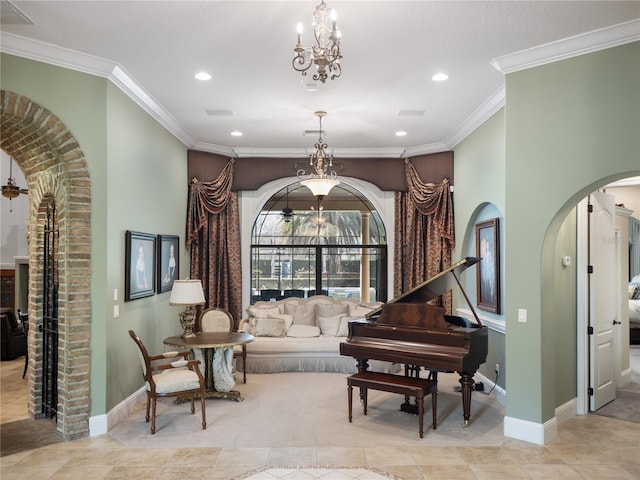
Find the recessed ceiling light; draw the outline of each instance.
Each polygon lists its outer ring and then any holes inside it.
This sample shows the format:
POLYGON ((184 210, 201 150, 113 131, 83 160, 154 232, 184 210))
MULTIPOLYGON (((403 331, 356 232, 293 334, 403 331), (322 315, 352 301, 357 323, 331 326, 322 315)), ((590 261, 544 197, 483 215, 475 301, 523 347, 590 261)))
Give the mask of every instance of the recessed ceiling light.
POLYGON ((203 81, 210 80, 212 77, 209 73, 205 72, 199 72, 194 75, 195 78, 203 81))
POLYGON ((432 76, 432 80, 438 82, 444 81, 448 79, 450 77, 445 73, 440 72, 432 76))
POLYGON ((232 136, 239 137, 243 135, 243 133, 239 131, 232 131, 231 134, 232 136))
POLYGON ((400 137, 402 136, 406 136, 408 132, 400 130, 395 133, 395 135, 400 137))

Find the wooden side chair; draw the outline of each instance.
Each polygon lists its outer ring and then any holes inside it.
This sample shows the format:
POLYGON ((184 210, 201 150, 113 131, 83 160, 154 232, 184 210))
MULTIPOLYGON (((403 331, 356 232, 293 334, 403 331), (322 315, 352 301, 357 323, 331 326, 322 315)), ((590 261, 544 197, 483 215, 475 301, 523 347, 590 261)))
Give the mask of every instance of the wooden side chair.
POLYGON ((146 422, 149 422, 151 409, 151 433, 155 435, 156 403, 158 398, 169 397, 189 397, 191 402, 191 413, 195 414, 195 396, 201 396, 202 428, 206 430, 206 406, 205 402, 206 392, 205 380, 198 366, 200 362, 199 360, 189 360, 189 351, 176 351, 153 355, 149 355, 145 346, 133 330, 129 330, 129 334, 138 347, 145 383, 147 397, 146 416, 146 422))
MULTIPOLYGON (((200 328, 202 332, 233 332, 235 326, 233 316, 227 310, 220 308, 211 308, 203 312, 200 319, 200 328)), ((244 344, 240 346, 234 347, 234 358, 242 357, 243 373, 243 383, 246 383, 246 345, 244 344)))

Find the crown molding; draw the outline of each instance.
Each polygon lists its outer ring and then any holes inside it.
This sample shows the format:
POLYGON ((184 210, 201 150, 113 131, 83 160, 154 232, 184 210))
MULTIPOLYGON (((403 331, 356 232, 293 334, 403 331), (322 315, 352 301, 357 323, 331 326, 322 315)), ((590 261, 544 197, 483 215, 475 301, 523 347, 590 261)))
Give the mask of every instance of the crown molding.
POLYGON ((150 95, 117 63, 84 53, 11 34, 2 31, 0 35, 0 51, 9 54, 84 73, 105 78, 110 81, 186 146, 190 147, 196 143, 194 138, 150 95))
POLYGON ((179 124, 169 113, 130 76, 120 66, 116 66, 108 79, 116 86, 171 133, 181 142, 189 148, 197 142, 185 129, 183 129, 179 124))
MULTIPOLYGON (((91 55, 0 31, 0 51, 6 53, 108 79, 187 147, 231 157, 264 157, 303 158, 312 153, 303 148, 234 148, 198 141, 185 129, 117 63, 91 55)), ((504 74, 510 73, 633 42, 640 39, 640 19, 597 30, 496 58, 489 63, 504 74)), ((503 85, 441 142, 404 148, 361 149, 357 148, 335 148, 332 153, 337 157, 348 158, 404 158, 451 150, 505 105, 505 87, 503 85)))
POLYGON ((236 158, 237 156, 233 148, 219 145, 207 142, 196 141, 191 148, 194 150, 216 154, 229 157, 230 158, 236 158))
POLYGON ((504 84, 486 100, 458 127, 450 135, 445 138, 444 142, 450 151, 498 111, 505 105, 506 95, 505 85, 504 84))
POLYGON ((402 154, 402 158, 410 158, 418 156, 447 151, 451 149, 447 143, 448 142, 435 142, 430 144, 426 144, 410 147, 405 148, 402 154))
MULTIPOLYGON (((405 151, 405 147, 384 147, 382 148, 332 148, 332 154, 337 158, 402 158, 405 151)), ((314 149, 309 149, 311 153, 314 149)))
POLYGON ((81 72, 106 78, 109 76, 117 64, 114 62, 98 57, 62 47, 4 32, 0 32, 0 51, 9 54, 81 72))
POLYGON ((626 44, 640 40, 640 19, 588 32, 503 56, 495 58, 489 63, 502 73, 507 74, 602 50, 626 44))
MULTIPOLYGON (((306 158, 314 152, 314 148, 264 148, 242 147, 233 149, 234 156, 238 158, 250 158, 254 157, 263 158, 306 158)), ((405 148, 400 148, 391 147, 387 148, 331 148, 331 154, 337 158, 400 158, 404 156, 405 148)), ((210 152, 219 153, 211 149, 211 145, 200 143, 197 148, 210 152)), ((443 151, 441 147, 438 151, 443 151)))

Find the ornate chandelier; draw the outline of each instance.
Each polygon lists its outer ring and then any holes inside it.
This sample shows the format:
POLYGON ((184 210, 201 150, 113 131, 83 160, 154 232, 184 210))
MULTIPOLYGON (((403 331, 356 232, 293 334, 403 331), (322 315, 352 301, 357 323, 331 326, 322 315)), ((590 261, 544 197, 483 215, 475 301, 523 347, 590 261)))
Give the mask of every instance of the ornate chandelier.
POLYGON ((342 56, 340 50, 340 42, 341 34, 337 27, 335 10, 328 8, 323 0, 316 6, 312 22, 316 44, 309 48, 305 48, 301 43, 301 37, 303 26, 299 22, 297 26, 297 44, 294 50, 296 54, 292 62, 293 68, 304 76, 312 65, 316 65, 316 72, 313 76, 314 81, 320 80, 323 84, 331 73, 331 80, 338 78, 341 74, 340 60, 342 56))
POLYGON ((318 141, 315 145, 315 152, 309 156, 311 168, 314 170, 308 175, 304 169, 298 170, 297 175, 302 185, 308 187, 314 196, 323 197, 327 195, 333 187, 341 183, 337 179, 337 175, 335 171, 331 170, 333 162, 333 155, 326 153, 327 145, 322 138, 322 119, 327 113, 323 111, 316 111, 315 114, 319 119, 319 137, 318 141))

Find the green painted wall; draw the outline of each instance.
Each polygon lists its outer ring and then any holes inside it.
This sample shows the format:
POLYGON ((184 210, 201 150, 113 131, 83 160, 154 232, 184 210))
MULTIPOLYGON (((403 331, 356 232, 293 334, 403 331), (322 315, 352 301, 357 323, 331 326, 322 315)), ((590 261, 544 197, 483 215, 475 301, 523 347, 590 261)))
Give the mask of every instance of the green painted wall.
POLYGON ((542 388, 551 383, 550 375, 555 376, 554 389, 554 408, 562 405, 576 397, 577 393, 576 383, 577 373, 576 357, 577 353, 577 331, 576 327, 577 311, 577 281, 576 277, 577 227, 577 213, 574 207, 563 221, 557 234, 554 239, 550 239, 545 248, 549 250, 548 254, 543 256, 543 260, 546 264, 542 271, 542 282, 546 291, 553 292, 553 295, 548 295, 542 303, 542 316, 545 320, 545 324, 554 331, 551 336, 555 358, 553 371, 545 372, 545 382, 542 388), (568 266, 562 266, 562 256, 570 256, 573 262, 568 266))
MULTIPOLYGON (((454 149, 454 186, 456 246, 452 255, 454 260, 467 256, 475 256, 475 223, 491 218, 498 218, 500 223, 500 244, 504 244, 504 218, 505 134, 505 114, 503 108, 484 123, 454 149)), ((491 380, 495 380, 495 364, 500 363, 500 373, 497 384, 504 389, 507 366, 505 356, 505 335, 490 329, 489 336, 489 350, 486 363, 480 367, 479 372, 491 380)), ((478 314, 494 319, 499 322, 504 322, 504 315, 481 311, 476 308, 476 270, 474 266, 463 274, 462 282, 465 290, 478 314)), ((466 309, 466 302, 460 292, 454 290, 454 306, 466 309)), ((504 279, 504 249, 501 249, 500 270, 504 279)))
POLYGON ((124 236, 127 229, 157 234, 178 234, 181 238, 180 265, 183 276, 188 270, 184 238, 187 189, 186 180, 186 148, 106 79, 4 54, 0 57, 1 65, 1 88, 27 97, 58 116, 74 135, 84 153, 90 174, 92 193, 92 315, 91 416, 104 414, 139 388, 142 382, 135 346, 126 333, 131 328, 136 329, 151 350, 162 350, 162 338, 179 330, 176 308, 168 306, 168 293, 124 303, 124 236), (120 305, 120 317, 113 320, 113 305, 120 305), (118 288, 118 302, 113 301, 113 289, 118 288))
POLYGON ((559 318, 542 306, 556 301, 563 292, 553 291, 554 283, 546 280, 561 275, 562 265, 554 259, 556 238, 571 209, 587 194, 612 180, 640 174, 640 42, 626 45, 507 75, 506 93, 505 236, 505 314, 507 329, 506 360, 509 366, 506 387, 508 393, 507 416, 543 424, 555 415, 555 409, 566 394, 555 391, 564 382, 575 384, 575 378, 564 378, 571 373, 556 370, 561 362, 576 363, 572 351, 557 343, 558 321, 575 325, 576 318, 559 318), (528 310, 528 322, 517 322, 517 311, 521 308, 528 310))
POLYGON ((162 340, 181 331, 178 320, 178 308, 169 306, 169 292, 124 303, 124 278, 125 232, 129 230, 154 234, 180 235, 180 278, 185 278, 189 273, 187 252, 184 245, 187 202, 187 149, 174 137, 112 84, 107 85, 107 194, 108 198, 107 225, 108 258, 113 259, 107 266, 106 299, 106 351, 107 379, 106 403, 108 411, 141 386, 142 378, 135 346, 128 334, 129 329, 135 330, 151 352, 164 351, 162 340), (114 319, 112 313, 114 304, 120 305, 120 318, 114 319), (119 300, 113 301, 113 291, 117 287, 119 300))

